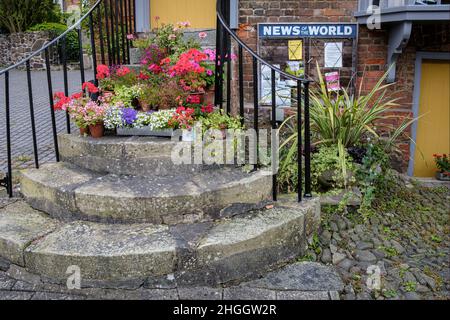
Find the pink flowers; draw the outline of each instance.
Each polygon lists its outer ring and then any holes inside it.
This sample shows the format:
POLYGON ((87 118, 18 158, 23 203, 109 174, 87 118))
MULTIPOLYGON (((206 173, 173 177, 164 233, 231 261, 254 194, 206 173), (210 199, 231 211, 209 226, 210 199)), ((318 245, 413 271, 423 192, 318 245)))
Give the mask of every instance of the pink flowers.
POLYGON ((209 35, 205 32, 200 32, 198 35, 200 39, 204 39, 209 35))
POLYGON ((122 66, 116 71, 117 76, 122 77, 123 77, 129 74, 130 72, 131 74, 131 70, 128 67, 122 66))
POLYGON ((135 40, 135 36, 133 34, 129 34, 126 36, 128 40, 135 40))
POLYGON ((85 82, 84 84, 83 82, 82 89, 85 90, 87 89, 89 93, 98 93, 99 91, 97 87, 93 84, 90 82, 85 82))
POLYGON ((212 105, 208 105, 206 106, 202 106, 201 111, 203 113, 211 113, 215 110, 214 109, 212 105))
POLYGON ((56 101, 54 105, 54 109, 57 110, 67 110, 67 104, 71 102, 71 98, 64 96, 66 95, 62 92, 56 92, 53 97, 56 101))
POLYGON ((104 79, 110 76, 110 70, 108 66, 102 64, 97 66, 97 76, 96 76, 98 80, 104 79))
POLYGON ((201 99, 199 95, 189 95, 187 98, 187 103, 190 104, 199 104, 201 103, 201 99))

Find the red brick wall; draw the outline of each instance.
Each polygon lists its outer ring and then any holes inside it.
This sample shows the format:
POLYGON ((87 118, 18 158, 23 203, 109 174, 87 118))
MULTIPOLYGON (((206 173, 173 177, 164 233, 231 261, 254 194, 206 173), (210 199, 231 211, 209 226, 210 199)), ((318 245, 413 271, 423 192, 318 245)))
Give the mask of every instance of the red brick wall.
MULTIPOLYGON (((292 1, 284 0, 276 1, 240 0, 240 25, 239 36, 256 51, 257 41, 257 23, 264 22, 355 22, 353 14, 357 7, 358 0, 336 1, 315 0, 303 1, 292 1)), ((407 47, 399 58, 397 65, 397 81, 390 89, 393 95, 400 98, 398 107, 392 110, 392 114, 399 115, 399 119, 412 114, 416 51, 433 51, 450 52, 450 24, 415 24, 407 47)), ((384 30, 369 30, 364 26, 359 26, 357 79, 357 85, 363 79, 363 92, 369 91, 384 73, 387 67, 387 53, 388 33, 384 30)), ((251 59, 247 56, 244 66, 245 73, 246 101, 252 101, 252 92, 253 84, 251 59)), ((409 157, 409 141, 403 141, 400 145, 403 158, 399 160, 398 169, 406 170, 409 157)), ((393 125, 401 120, 392 119, 393 125)))

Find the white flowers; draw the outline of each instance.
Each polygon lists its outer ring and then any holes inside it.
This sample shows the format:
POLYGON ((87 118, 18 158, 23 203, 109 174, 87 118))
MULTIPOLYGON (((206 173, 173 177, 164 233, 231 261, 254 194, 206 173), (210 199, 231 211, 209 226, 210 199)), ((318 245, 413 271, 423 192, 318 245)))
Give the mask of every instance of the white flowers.
POLYGON ((112 129, 125 127, 134 128, 140 128, 149 127, 150 130, 154 131, 161 130, 169 128, 169 122, 172 118, 176 110, 166 110, 144 113, 146 112, 138 112, 134 121, 131 125, 127 123, 124 119, 124 108, 121 106, 112 106, 106 111, 104 119, 104 124, 107 129, 112 129))

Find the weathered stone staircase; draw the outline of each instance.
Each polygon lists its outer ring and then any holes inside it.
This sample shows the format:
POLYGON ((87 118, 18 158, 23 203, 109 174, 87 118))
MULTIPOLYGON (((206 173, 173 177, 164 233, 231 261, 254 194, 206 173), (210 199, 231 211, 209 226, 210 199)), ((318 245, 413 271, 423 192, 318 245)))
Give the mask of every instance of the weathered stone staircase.
POLYGON ((63 162, 45 165, 38 169, 24 170, 21 179, 21 191, 27 203, 19 201, 6 207, 0 215, 0 255, 14 263, 53 282, 65 283, 67 267, 75 265, 80 268, 83 281, 82 285, 135 286, 146 282, 161 283, 174 282, 185 285, 210 285, 232 283, 260 276, 266 272, 295 258, 304 251, 307 237, 316 229, 320 215, 320 205, 317 198, 300 203, 284 201, 269 205, 271 196, 271 178, 260 171, 245 173, 242 168, 227 166, 174 165, 171 160, 171 151, 175 142, 160 138, 128 137, 107 137, 98 140, 73 135, 59 135, 60 152, 63 162))

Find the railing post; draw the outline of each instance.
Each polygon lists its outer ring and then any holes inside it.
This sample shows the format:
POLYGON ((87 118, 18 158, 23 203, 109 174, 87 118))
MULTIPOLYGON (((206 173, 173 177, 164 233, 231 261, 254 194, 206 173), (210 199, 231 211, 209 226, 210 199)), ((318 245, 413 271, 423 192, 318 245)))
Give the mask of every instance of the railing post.
POLYGON ((215 68, 215 106, 219 105, 220 96, 219 91, 223 89, 221 86, 220 77, 220 62, 221 46, 220 42, 221 40, 221 36, 222 26, 220 23, 219 18, 217 18, 216 27, 216 47, 215 68))
MULTIPOLYGON (((128 24, 128 0, 124 0, 123 6, 125 23, 125 29, 126 37, 129 33, 128 24)), ((126 42, 127 58, 127 63, 130 64, 130 41, 127 36, 126 38, 126 42)))
MULTIPOLYGON (((33 100, 32 83, 31 76, 30 63, 28 59, 26 62, 27 81, 28 87, 29 106, 30 112, 31 127, 32 131, 33 146, 35 165, 36 168, 39 168, 38 147, 37 148, 36 128, 35 124, 34 105, 33 100)), ((70 121, 69 123, 69 131, 70 129, 70 121)))
POLYGON ((109 20, 108 9, 110 9, 109 6, 105 0, 104 4, 105 16, 106 38, 106 42, 108 55, 108 62, 110 67, 113 63, 113 58, 111 50, 110 33, 110 25, 109 20))
MULTIPOLYGON (((66 41, 66 37, 65 35, 62 39, 62 50, 63 70, 64 91, 64 92, 67 97, 69 94, 68 84, 67 63, 66 41)), ((69 135, 71 132, 70 117, 68 111, 65 112, 66 124, 66 130, 69 135)), ((28 65, 27 64, 27 68, 28 70, 29 61, 27 61, 28 65)))
POLYGON ((115 6, 114 10, 115 16, 114 22, 115 21, 116 44, 117 56, 117 64, 121 64, 120 49, 120 42, 119 31, 120 33, 119 24, 119 0, 115 0, 115 6))
POLYGON ((113 3, 114 5, 114 0, 110 0, 109 2, 110 18, 111 42, 112 60, 112 64, 116 64, 116 43, 115 39, 114 16, 114 8, 113 3))
POLYGON ((11 148, 11 144, 10 111, 10 107, 9 84, 9 70, 5 74, 5 105, 6 127, 6 133, 7 155, 7 173, 5 178, 5 182, 8 194, 11 199, 13 197, 12 176, 12 169, 11 148))
POLYGON ((98 86, 98 80, 96 76, 97 68, 97 56, 96 47, 94 29, 92 12, 89 15, 89 25, 91 42, 92 52, 93 67, 94 73, 94 82, 95 86, 98 86))
POLYGON ((83 51, 82 36, 81 27, 81 23, 78 29, 77 27, 78 38, 79 46, 79 57, 80 63, 79 61, 80 69, 81 83, 83 84, 85 81, 84 62, 83 51))
POLYGON ((257 162, 256 167, 258 167, 259 151, 259 103, 258 82, 258 63, 257 59, 253 56, 253 88, 254 110, 254 120, 253 118, 254 125, 254 129, 256 133, 256 148, 257 162))
POLYGON ((311 188, 311 142, 310 119, 310 104, 309 85, 309 81, 304 83, 305 90, 304 94, 305 104, 304 108, 305 108, 305 137, 305 197, 309 198, 312 197, 311 188))
POLYGON ((59 155, 59 151, 57 135, 56 121, 55 114, 54 106, 53 91, 52 85, 51 70, 49 55, 48 49, 46 49, 45 52, 45 59, 47 75, 48 87, 49 97, 51 116, 52 128, 54 144, 56 161, 59 162, 60 160, 59 155))
MULTIPOLYGON (((98 16, 98 25, 100 48, 101 60, 102 64, 105 64, 105 59, 104 40, 103 33, 102 16, 102 12, 101 5, 99 5, 97 10, 98 16)), ((94 74, 96 71, 95 69, 94 74)))
POLYGON ((272 123, 272 131, 271 135, 272 139, 271 149, 272 149, 271 155, 272 159, 271 161, 272 167, 272 185, 273 201, 277 201, 277 191, 278 187, 277 180, 277 172, 276 174, 278 159, 276 159, 277 153, 273 151, 276 147, 273 142, 276 137, 273 137, 274 132, 277 128, 276 113, 276 75, 275 70, 271 69, 271 88, 272 118, 271 125, 272 123))
POLYGON ((124 11, 123 4, 123 0, 120 0, 119 3, 119 8, 120 22, 121 26, 120 27, 121 32, 122 56, 122 63, 124 64, 128 63, 127 62, 126 43, 125 42, 126 36, 124 26, 124 21, 123 17, 124 11))
POLYGON ((297 179, 298 184, 297 187, 298 198, 298 202, 302 201, 303 186, 302 163, 302 112, 301 108, 302 104, 302 83, 299 79, 297 82, 297 166, 298 170, 297 179))
POLYGON ((244 101, 244 81, 243 60, 243 52, 242 45, 238 44, 238 52, 239 58, 238 56, 239 62, 239 111, 242 125, 244 125, 245 121, 244 116, 245 118, 244 101))

